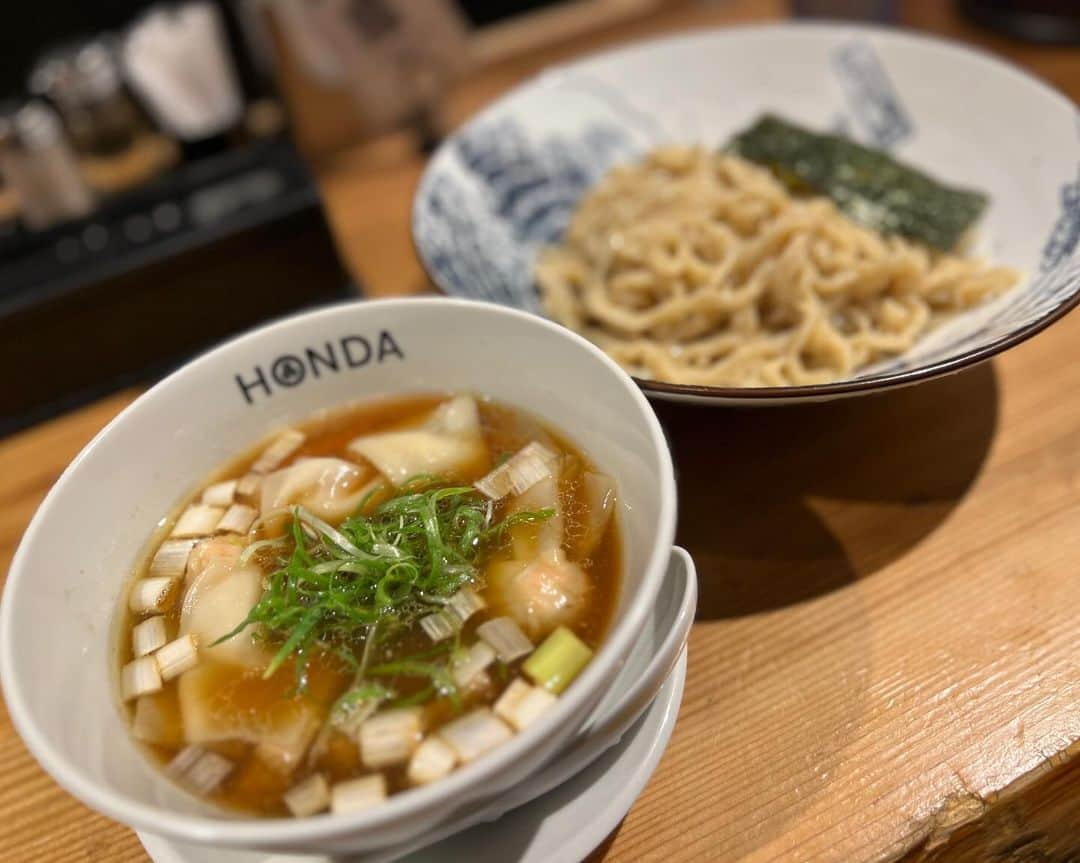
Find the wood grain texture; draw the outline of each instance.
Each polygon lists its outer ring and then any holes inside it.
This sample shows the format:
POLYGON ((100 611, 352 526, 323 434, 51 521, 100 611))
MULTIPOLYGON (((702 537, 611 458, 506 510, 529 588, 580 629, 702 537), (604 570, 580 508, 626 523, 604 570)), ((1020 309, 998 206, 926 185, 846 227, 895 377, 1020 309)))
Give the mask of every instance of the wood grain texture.
MULTIPOLYGON (((1075 611, 1080 602, 1080 316, 1074 315, 991 363, 953 377, 886 395, 805 408, 712 411, 660 405, 680 473, 680 540, 697 559, 702 588, 684 703, 670 748, 645 793, 617 831, 589 859, 609 861, 777 861, 1022 863, 1080 860, 1080 655, 1075 611)), ((320 165, 320 181, 342 253, 372 294, 407 294, 428 289, 407 235, 410 198, 423 164, 405 135, 341 153, 320 165)), ((123 863, 147 860, 132 832, 88 811, 53 784, 24 750, 0 705, 0 862, 123 863)), ((127 392, 0 442, 0 570, 5 572, 19 537, 44 494, 72 456, 136 394, 127 392)), ((782 14, 783 3, 672 3, 656 16, 492 67, 457 90, 449 106, 455 122, 541 66, 594 47, 654 32, 782 14)), ((1075 51, 1038 51, 971 30, 937 2, 902 3, 904 21, 987 45, 1037 70, 1076 98, 1080 95, 1080 62, 1075 51)))

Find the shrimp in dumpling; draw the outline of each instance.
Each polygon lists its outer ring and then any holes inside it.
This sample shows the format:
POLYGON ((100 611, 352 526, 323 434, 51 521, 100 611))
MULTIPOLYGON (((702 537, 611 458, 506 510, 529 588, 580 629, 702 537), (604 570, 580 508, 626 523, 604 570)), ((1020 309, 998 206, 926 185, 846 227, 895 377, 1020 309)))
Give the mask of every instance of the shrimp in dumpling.
POLYGON ((338 524, 354 513, 367 496, 383 482, 369 467, 358 465, 340 458, 323 457, 301 459, 290 466, 270 474, 262 481, 260 507, 263 515, 287 505, 300 504, 327 522, 338 524))
POLYGON ((245 541, 242 537, 230 534, 206 538, 198 541, 192 549, 188 559, 185 575, 185 587, 190 586, 210 565, 232 567, 237 563, 245 545, 245 541))
POLYGON ((489 586, 498 600, 493 605, 516 620, 535 642, 560 626, 573 626, 587 609, 591 583, 579 565, 569 561, 559 548, 530 561, 512 560, 492 564, 488 571, 489 586))
POLYGON ((482 433, 476 401, 470 396, 458 396, 445 402, 435 409, 425 422, 416 428, 361 436, 350 442, 347 449, 352 456, 364 458, 397 487, 418 475, 435 475, 445 479, 459 479, 486 470, 489 457, 482 433))

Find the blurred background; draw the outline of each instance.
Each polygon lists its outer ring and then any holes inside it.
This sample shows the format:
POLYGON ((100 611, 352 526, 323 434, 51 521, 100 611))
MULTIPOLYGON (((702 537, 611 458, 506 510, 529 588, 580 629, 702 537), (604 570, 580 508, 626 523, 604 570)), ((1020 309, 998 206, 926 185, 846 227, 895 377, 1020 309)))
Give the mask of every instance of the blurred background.
POLYGON ((1080 41, 1080 4, 1073 0, 791 0, 225 0, 163 3, 140 0, 37 0, 8 8, 0 57, 0 364, 0 434, 7 434, 122 387, 148 382, 199 350, 263 321, 306 307, 354 296, 420 293, 430 289, 410 247, 408 208, 424 159, 444 134, 504 90, 554 61, 659 32, 785 17, 866 20, 933 31, 1019 59, 1065 91, 1080 41))

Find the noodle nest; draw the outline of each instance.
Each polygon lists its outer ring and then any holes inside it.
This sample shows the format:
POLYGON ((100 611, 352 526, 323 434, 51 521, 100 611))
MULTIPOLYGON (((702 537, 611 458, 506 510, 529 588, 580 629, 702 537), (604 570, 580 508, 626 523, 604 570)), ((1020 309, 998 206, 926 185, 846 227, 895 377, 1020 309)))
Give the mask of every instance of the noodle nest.
POLYGON ((678 384, 743 387, 813 385, 848 378, 873 363, 904 353, 941 321, 1001 294, 1019 281, 1017 271, 928 248, 896 236, 884 236, 845 217, 827 197, 793 197, 769 171, 743 159, 698 148, 668 147, 653 151, 639 164, 615 168, 581 200, 561 244, 543 250, 534 271, 545 308, 550 317, 593 340, 633 375, 678 384))

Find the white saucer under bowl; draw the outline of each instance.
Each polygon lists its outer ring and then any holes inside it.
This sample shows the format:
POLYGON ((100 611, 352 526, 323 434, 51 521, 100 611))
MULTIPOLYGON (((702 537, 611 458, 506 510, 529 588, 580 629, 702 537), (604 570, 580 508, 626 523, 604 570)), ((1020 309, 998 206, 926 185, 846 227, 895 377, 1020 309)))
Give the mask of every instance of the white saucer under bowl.
MULTIPOLYGON (((509 861, 576 861, 598 845, 625 815, 651 775, 669 739, 681 701, 686 663, 684 647, 696 606, 696 576, 692 560, 683 549, 675 547, 661 592, 635 649, 575 743, 526 782, 461 816, 452 827, 438 828, 391 849, 343 858, 353 863, 374 863, 473 860, 480 841, 486 858, 509 861)), ((186 844, 145 833, 137 834, 154 863, 329 863, 331 858, 231 851, 186 844)))

